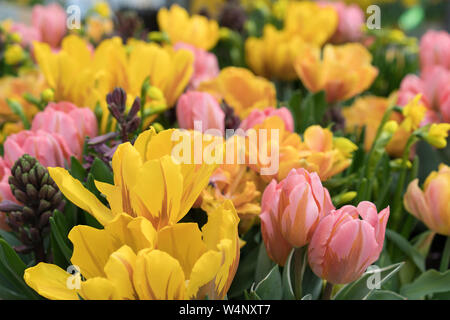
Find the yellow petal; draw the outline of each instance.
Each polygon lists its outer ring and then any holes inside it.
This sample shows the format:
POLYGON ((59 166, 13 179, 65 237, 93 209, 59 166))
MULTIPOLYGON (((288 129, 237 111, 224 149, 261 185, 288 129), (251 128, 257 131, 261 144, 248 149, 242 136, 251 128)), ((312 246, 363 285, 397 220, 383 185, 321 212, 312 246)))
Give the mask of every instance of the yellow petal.
POLYGON ((157 249, 167 253, 179 261, 182 267, 186 278, 190 278, 191 271, 198 258, 206 251, 206 246, 202 240, 202 235, 196 223, 183 223, 163 228, 158 233, 158 238, 157 249))
POLYGON ((222 258, 222 253, 214 250, 210 250, 202 255, 195 263, 190 274, 189 281, 187 288, 187 298, 196 298, 200 299, 205 298, 206 294, 210 300, 216 298, 214 281, 221 266, 222 258))
POLYGON ((73 244, 74 248, 73 254, 71 260, 72 264, 79 266, 81 274, 87 279, 95 277, 105 277, 104 267, 109 258, 110 255, 122 245, 110 232, 93 228, 88 226, 80 225, 74 227, 70 232, 68 237, 73 244))
POLYGON ((72 177, 66 169, 57 167, 53 168, 49 166, 48 170, 50 175, 66 198, 79 207, 94 216, 100 223, 104 225, 111 221, 114 217, 110 209, 105 206, 90 192, 82 185, 80 181, 72 177))
POLYGON ((83 281, 81 285, 81 294, 84 299, 89 300, 112 300, 117 298, 116 291, 114 284, 109 280, 104 278, 97 277, 93 278, 86 281, 83 281))
POLYGON ((76 289, 69 289, 67 285, 67 281, 71 275, 56 265, 44 263, 40 263, 33 267, 26 269, 24 275, 24 279, 27 284, 42 296, 49 299, 62 300, 79 300, 76 289))
POLYGON ((178 261, 166 253, 158 250, 152 250, 144 249, 138 253, 136 261, 136 266, 133 278, 135 288, 138 295, 141 300, 165 300, 184 299, 186 290, 185 283, 185 278, 181 267, 178 261))
POLYGON ((112 282, 116 290, 116 293, 119 299, 136 299, 136 296, 133 285, 133 271, 135 266, 136 256, 132 249, 125 245, 118 250, 112 254, 106 264, 104 269, 108 279, 112 282))

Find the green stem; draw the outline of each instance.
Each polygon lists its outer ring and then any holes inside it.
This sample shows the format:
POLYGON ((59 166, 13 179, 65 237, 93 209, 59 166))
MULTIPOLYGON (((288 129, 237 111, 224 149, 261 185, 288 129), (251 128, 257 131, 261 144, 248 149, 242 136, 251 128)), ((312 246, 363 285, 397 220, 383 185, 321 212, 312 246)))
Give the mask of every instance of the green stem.
POLYGON ((444 248, 443 253, 441 260, 440 268, 440 272, 444 272, 447 271, 449 265, 450 259, 450 236, 448 237, 447 237, 444 248))
POLYGON ((329 282, 327 282, 325 287, 323 291, 321 299, 324 300, 331 300, 331 297, 333 288, 333 284, 329 282))
POLYGON ((306 259, 307 255, 306 256, 307 250, 307 246, 305 246, 300 248, 296 248, 293 255, 294 275, 293 284, 294 282, 294 295, 296 299, 300 300, 303 296, 302 287, 303 277, 307 263, 306 259))

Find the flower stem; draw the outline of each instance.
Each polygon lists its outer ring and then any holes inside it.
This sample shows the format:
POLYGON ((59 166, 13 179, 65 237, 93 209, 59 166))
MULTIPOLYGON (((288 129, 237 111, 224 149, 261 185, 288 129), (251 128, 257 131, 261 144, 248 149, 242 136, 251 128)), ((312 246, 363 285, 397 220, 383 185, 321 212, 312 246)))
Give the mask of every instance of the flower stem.
POLYGON ((440 268, 440 272, 444 272, 447 271, 449 265, 450 259, 450 236, 448 237, 447 237, 444 248, 443 253, 441 260, 440 268))
POLYGON ((322 294, 322 300, 331 300, 331 297, 333 288, 333 284, 329 282, 327 282, 322 294))

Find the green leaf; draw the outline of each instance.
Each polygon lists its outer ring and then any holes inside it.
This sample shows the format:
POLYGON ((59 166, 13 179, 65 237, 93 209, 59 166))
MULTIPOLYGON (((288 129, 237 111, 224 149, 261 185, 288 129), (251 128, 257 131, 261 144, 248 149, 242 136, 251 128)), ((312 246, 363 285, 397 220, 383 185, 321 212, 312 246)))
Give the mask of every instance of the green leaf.
POLYGON ((323 118, 327 107, 326 96, 324 90, 316 93, 309 93, 300 105, 300 110, 296 113, 300 115, 296 120, 299 121, 298 130, 297 132, 304 132, 309 126, 322 123, 323 118))
POLYGON ((282 299, 283 292, 282 291, 282 285, 281 276, 278 265, 275 265, 272 269, 255 287, 253 291, 260 297, 264 300, 278 300, 282 299))
POLYGON ((400 270, 404 263, 402 262, 384 268, 372 269, 371 271, 367 271, 357 280, 344 286, 341 290, 338 291, 334 298, 336 300, 361 300, 368 299, 372 293, 376 290, 375 285, 374 288, 369 288, 369 283, 372 279, 379 280, 376 287, 380 287, 387 281, 396 273, 400 270), (378 279, 371 277, 377 277, 378 275, 378 279))
POLYGON ((6 99, 8 105, 14 114, 16 114, 21 120, 23 124, 25 129, 29 130, 31 126, 26 116, 24 113, 22 106, 19 102, 10 99, 6 99))
POLYGON ((400 291, 402 295, 410 299, 421 299, 430 294, 437 293, 450 292, 450 270, 443 273, 438 272, 437 270, 432 269, 427 271, 422 274, 411 283, 403 286, 400 291))
POLYGON ((265 242, 261 242, 259 249, 255 273, 255 282, 260 282, 269 272, 273 267, 275 263, 268 257, 264 243, 265 242))
POLYGON ((109 167, 101 160, 97 158, 95 158, 91 167, 90 172, 93 176, 95 180, 111 184, 114 184, 113 175, 113 174, 109 167))
POLYGON ((366 299, 369 300, 406 300, 406 297, 404 297, 395 292, 387 290, 376 290, 372 292, 372 294, 366 299))
MULTIPOLYGON (((310 265, 307 265, 303 275, 302 288, 302 292, 305 294, 309 294, 311 295, 311 299, 315 300, 319 298, 322 288, 323 280, 315 275, 309 266, 310 265)), ((303 297, 302 300, 304 299, 303 297)))
POLYGON ((87 172, 86 171, 82 165, 78 160, 78 159, 72 156, 71 159, 71 164, 70 173, 73 177, 77 179, 81 182, 83 183, 86 177, 87 172))
MULTIPOLYGON (((70 245, 67 239, 68 230, 63 226, 63 222, 61 221, 63 217, 59 211, 55 210, 54 215, 49 219, 51 228, 51 238, 52 248, 60 251, 56 254, 61 253, 64 258, 69 263, 72 255, 71 243, 70 245)), ((59 260, 60 263, 63 263, 63 261, 59 260)))
POLYGON ((425 12, 423 8, 419 5, 411 8, 406 11, 400 16, 399 20, 399 24, 400 28, 406 31, 408 31, 414 29, 420 25, 423 20, 425 16, 425 12))
POLYGON ((388 229, 386 231, 386 237, 396 245, 403 252, 413 261, 420 271, 425 272, 425 258, 421 255, 419 251, 412 246, 408 241, 399 234, 392 230, 388 229))
POLYGON ((14 287, 13 291, 25 296, 30 299, 39 299, 39 295, 32 290, 25 282, 23 279, 24 272, 26 268, 25 263, 21 260, 17 254, 9 245, 4 239, 0 239, 0 274, 14 287))
POLYGON ((292 258, 295 250, 295 249, 296 248, 292 249, 286 261, 285 265, 283 269, 282 277, 283 299, 286 300, 295 300, 295 297, 293 289, 291 273, 292 272, 291 267, 292 258))

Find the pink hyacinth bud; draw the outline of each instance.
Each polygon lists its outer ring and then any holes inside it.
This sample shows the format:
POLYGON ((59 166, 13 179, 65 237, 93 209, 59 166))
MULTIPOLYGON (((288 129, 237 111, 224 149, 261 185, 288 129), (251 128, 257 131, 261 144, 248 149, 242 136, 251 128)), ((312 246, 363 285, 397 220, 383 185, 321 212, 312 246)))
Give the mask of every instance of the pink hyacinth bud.
POLYGON ((333 211, 321 220, 316 229, 308 248, 308 260, 312 270, 318 276, 333 284, 342 284, 351 282, 356 280, 364 273, 368 266, 377 260, 383 247, 385 233, 387 221, 389 217, 389 206, 379 213, 373 203, 364 200, 356 207, 349 205, 333 211))
POLYGON ((194 56, 194 71, 192 76, 190 80, 190 84, 189 88, 192 90, 195 90, 201 82, 213 79, 218 76, 220 70, 219 67, 216 55, 205 50, 198 48, 186 43, 179 42, 174 45, 174 49, 177 50, 183 49, 188 50, 192 52, 194 56))
POLYGON ((423 35, 420 41, 420 61, 422 70, 431 67, 438 65, 450 70, 450 34, 445 31, 440 31, 430 30, 423 35))
POLYGON ((52 133, 57 133, 63 137, 71 151, 77 158, 81 157, 85 137, 88 136, 92 138, 96 136, 98 131, 96 118, 93 112, 87 108, 80 108, 69 102, 61 102, 57 103, 50 103, 43 111, 38 113, 34 118, 32 124, 32 131, 43 130, 52 133))
POLYGON ((28 154, 34 157, 45 167, 64 167, 66 161, 70 164, 70 157, 73 155, 63 137, 58 134, 52 134, 42 130, 33 131, 29 130, 25 130, 15 134, 8 136, 4 144, 4 159, 7 166, 11 168, 17 159, 24 154, 28 154))
POLYGON ((201 131, 204 132, 209 129, 215 129, 223 135, 225 130, 225 114, 219 104, 211 94, 203 92, 188 91, 179 98, 176 111, 178 121, 180 128, 187 129, 194 129, 194 121, 199 121, 201 125, 201 131))
POLYGON ((328 190, 323 187, 320 179, 317 173, 310 173, 302 168, 291 170, 287 177, 277 184, 274 180, 269 185, 264 192, 262 200, 261 226, 263 239, 268 253, 271 258, 279 264, 283 265, 291 247, 301 247, 309 243, 318 224, 321 219, 334 209, 328 190))
POLYGON ((33 27, 39 30, 41 37, 41 41, 48 43, 52 48, 57 48, 59 45, 66 32, 66 23, 67 15, 64 9, 60 5, 53 3, 45 6, 39 5, 34 6, 32 12, 32 23, 33 27))
POLYGON ((240 128, 246 131, 247 130, 254 127, 256 125, 263 123, 268 117, 277 116, 282 119, 285 125, 285 129, 292 132, 294 131, 294 123, 292 115, 290 111, 285 107, 283 107, 276 109, 272 107, 268 107, 267 109, 261 110, 256 109, 251 112, 240 124, 240 128))

